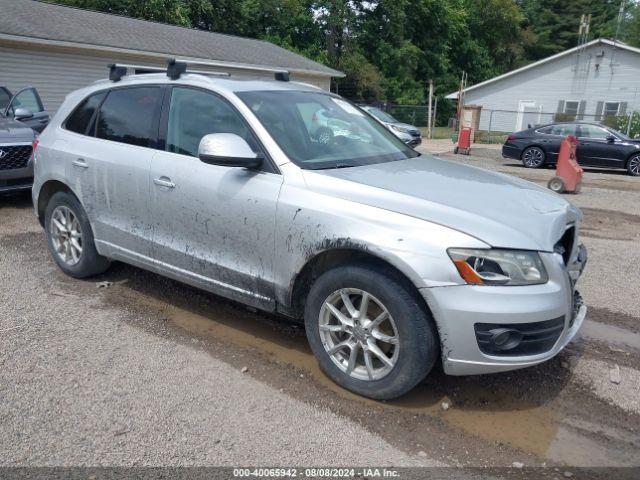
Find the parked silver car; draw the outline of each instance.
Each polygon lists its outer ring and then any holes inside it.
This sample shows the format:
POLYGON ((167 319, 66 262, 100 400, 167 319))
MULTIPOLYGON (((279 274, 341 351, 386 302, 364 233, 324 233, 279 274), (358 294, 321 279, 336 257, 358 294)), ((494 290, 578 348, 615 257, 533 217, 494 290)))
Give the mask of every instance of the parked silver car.
POLYGON ((361 105, 360 107, 386 126, 393 133, 405 143, 413 147, 420 145, 422 141, 421 133, 418 128, 412 125, 401 122, 388 113, 376 107, 367 105, 361 105))
POLYGON ((112 260, 127 262, 264 310, 304 320, 310 345, 325 373, 344 388, 378 400, 400 396, 422 381, 440 358, 446 373, 456 375, 504 371, 538 364, 556 355, 576 334, 587 312, 574 288, 587 259, 578 239, 581 211, 560 197, 530 182, 417 153, 354 105, 331 93, 293 82, 237 80, 184 73, 171 79, 162 74, 115 77, 116 82, 101 81, 69 95, 41 137, 35 156, 34 204, 54 260, 65 273, 80 278, 104 272, 112 260), (345 138, 341 144, 312 142, 308 116, 321 109, 331 110, 371 139, 345 138))

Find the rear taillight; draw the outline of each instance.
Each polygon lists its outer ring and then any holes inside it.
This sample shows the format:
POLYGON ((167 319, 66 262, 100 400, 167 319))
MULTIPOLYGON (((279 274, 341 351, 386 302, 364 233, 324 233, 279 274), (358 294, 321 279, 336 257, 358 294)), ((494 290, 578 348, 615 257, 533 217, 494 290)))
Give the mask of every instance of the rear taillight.
POLYGON ((511 141, 516 139, 516 136, 512 134, 507 136, 507 141, 511 141))
POLYGON ((33 141, 32 146, 32 157, 35 158, 36 149, 37 149, 39 143, 39 139, 37 138, 33 141))

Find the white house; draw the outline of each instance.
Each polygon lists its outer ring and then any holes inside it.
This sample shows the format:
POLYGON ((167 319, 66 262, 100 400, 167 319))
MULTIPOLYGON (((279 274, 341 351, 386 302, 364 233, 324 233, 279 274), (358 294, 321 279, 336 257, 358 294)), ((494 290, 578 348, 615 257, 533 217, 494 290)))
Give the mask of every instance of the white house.
POLYGON ((47 109, 54 113, 68 93, 108 76, 107 64, 118 63, 155 67, 165 66, 168 58, 173 57, 207 64, 197 66, 198 70, 224 70, 236 76, 273 78, 273 70, 288 70, 292 80, 304 81, 329 90, 331 77, 344 77, 342 73, 265 41, 215 33, 80 9, 32 0, 0 0, 0 84, 14 91, 26 84, 37 88, 47 109))
MULTIPOLYGON (((600 38, 579 47, 573 48, 518 69, 469 87, 464 92, 464 105, 481 105, 480 129, 509 132, 527 128, 528 124, 550 123, 556 118, 589 121, 602 121, 605 117, 628 114, 634 111, 640 111, 640 49, 622 43, 600 38)), ((458 91, 446 96, 452 100, 458 98, 458 91)))

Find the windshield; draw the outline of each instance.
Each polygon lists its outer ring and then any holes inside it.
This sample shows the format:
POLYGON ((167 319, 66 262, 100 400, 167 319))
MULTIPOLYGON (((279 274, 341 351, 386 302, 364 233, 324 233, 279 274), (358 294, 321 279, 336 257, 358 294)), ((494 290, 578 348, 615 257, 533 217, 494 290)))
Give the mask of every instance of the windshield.
POLYGON ((398 120, 393 117, 389 114, 375 107, 366 107, 365 110, 380 120, 384 122, 391 123, 399 123, 398 120))
POLYGON ((282 149, 293 162, 305 169, 326 169, 358 166, 406 159, 418 156, 419 154, 399 140, 382 125, 345 100, 319 92, 265 91, 237 92, 238 97, 249 107, 282 149))

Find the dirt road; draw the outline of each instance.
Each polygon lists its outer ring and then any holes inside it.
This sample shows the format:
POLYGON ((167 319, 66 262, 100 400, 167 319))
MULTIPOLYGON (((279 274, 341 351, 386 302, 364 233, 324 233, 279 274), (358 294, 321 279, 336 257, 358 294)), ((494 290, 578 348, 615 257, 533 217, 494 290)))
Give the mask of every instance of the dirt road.
MULTIPOLYGON (((282 319, 254 312, 188 286, 118 263, 103 276, 83 282, 64 277, 50 260, 42 233, 26 196, 0 197, 0 425, 0 465, 401 465, 510 466, 514 464, 558 466, 640 466, 640 302, 636 299, 640 275, 640 181, 616 174, 588 172, 582 195, 569 197, 585 210, 584 240, 590 251, 590 262, 580 289, 590 308, 583 335, 556 358, 538 367, 502 374, 471 377, 447 377, 437 370, 413 392, 398 401, 384 403, 365 400, 337 388, 319 370, 307 346, 302 327, 282 319), (619 373, 620 383, 611 383, 612 370, 619 373)), ((496 157, 494 150, 460 160, 543 183, 553 172, 549 170, 531 172, 496 157)))

